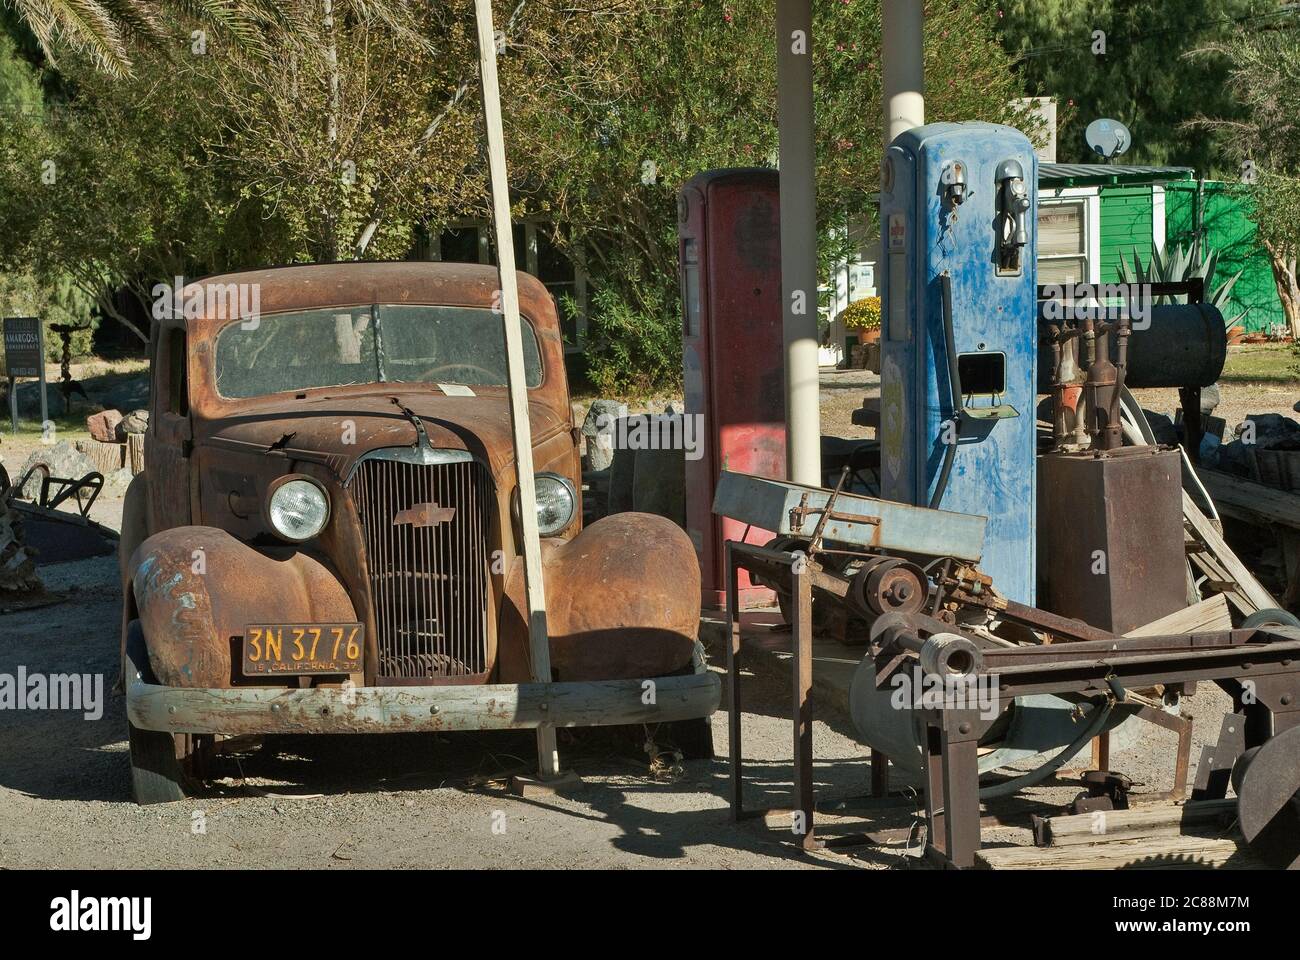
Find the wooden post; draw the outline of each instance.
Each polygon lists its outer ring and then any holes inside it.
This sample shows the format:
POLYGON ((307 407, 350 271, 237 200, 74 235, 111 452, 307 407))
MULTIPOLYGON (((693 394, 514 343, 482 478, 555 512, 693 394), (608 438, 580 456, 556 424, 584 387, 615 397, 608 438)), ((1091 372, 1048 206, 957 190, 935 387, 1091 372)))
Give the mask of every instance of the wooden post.
POLYGON ((38 367, 41 426, 42 441, 53 442, 53 435, 47 432, 49 422, 48 405, 46 390, 45 357, 43 319, 37 316, 36 321, 36 330, 39 355, 38 367))
MULTIPOLYGON (((503 317, 508 369, 508 390, 520 508, 529 628, 532 677, 537 683, 551 682, 550 652, 541 556, 537 525, 534 474, 522 340, 499 86, 496 65, 497 48, 490 0, 475 0, 484 122, 486 134, 500 285, 500 306, 503 317)), ((537 728, 540 779, 559 779, 560 768, 554 727, 546 723, 537 728)))

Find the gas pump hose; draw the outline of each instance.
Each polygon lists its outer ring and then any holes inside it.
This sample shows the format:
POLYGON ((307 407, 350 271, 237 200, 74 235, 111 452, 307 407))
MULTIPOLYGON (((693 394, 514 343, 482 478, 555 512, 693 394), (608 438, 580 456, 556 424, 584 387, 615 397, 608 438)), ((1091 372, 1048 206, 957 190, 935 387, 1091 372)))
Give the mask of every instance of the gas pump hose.
POLYGON ((962 417, 962 392, 956 352, 952 302, 951 276, 946 272, 940 276, 946 359, 949 383, 950 401, 955 432, 951 443, 945 444, 944 458, 936 486, 928 505, 930 509, 937 509, 945 493, 955 458, 957 445, 961 435, 962 417))

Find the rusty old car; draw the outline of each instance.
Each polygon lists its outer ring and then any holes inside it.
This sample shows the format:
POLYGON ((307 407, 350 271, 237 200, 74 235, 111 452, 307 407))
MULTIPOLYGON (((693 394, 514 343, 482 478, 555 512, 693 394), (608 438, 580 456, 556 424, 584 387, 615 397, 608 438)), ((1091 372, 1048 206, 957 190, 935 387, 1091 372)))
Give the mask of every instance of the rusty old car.
POLYGON ((499 276, 489 265, 409 262, 292 266, 224 275, 188 284, 151 331, 152 394, 144 468, 126 493, 120 559, 124 601, 121 647, 134 797, 142 803, 179 799, 199 781, 217 739, 243 735, 439 731, 671 723, 688 752, 711 752, 707 718, 717 707, 720 688, 697 643, 699 571, 691 541, 675 524, 658 516, 622 512, 582 527, 579 432, 573 428, 560 325, 552 297, 538 279, 519 273, 521 320, 551 654, 551 677, 532 676, 502 317, 494 308, 499 276), (248 290, 258 310, 252 316, 236 295, 248 290))

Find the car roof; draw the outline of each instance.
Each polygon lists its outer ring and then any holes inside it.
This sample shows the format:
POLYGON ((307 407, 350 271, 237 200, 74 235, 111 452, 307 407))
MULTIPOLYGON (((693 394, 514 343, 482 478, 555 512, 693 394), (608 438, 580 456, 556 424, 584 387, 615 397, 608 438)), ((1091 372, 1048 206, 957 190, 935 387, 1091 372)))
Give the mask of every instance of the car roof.
MULTIPOLYGON (((438 304, 491 307, 498 302, 499 276, 496 266, 480 264, 409 261, 386 262, 366 261, 264 268, 210 276, 187 283, 182 292, 182 306, 198 295, 203 305, 199 311, 176 311, 198 315, 185 317, 186 329, 201 336, 212 334, 234 318, 225 307, 240 298, 241 308, 254 303, 260 314, 374 303, 438 304)), ((521 310, 534 321, 554 318, 551 296, 542 283, 531 275, 516 271, 521 310)))

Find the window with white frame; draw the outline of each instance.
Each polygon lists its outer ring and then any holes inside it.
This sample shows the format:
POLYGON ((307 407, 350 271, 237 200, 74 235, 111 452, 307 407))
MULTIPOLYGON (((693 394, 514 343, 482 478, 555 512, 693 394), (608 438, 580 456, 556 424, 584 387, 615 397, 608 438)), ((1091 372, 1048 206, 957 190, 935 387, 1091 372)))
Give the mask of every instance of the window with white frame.
POLYGON ((1038 252, 1037 263, 1039 284, 1074 284, 1088 282, 1089 276, 1087 252, 1087 223, 1086 204, 1083 198, 1059 201, 1040 201, 1038 213, 1038 252))

